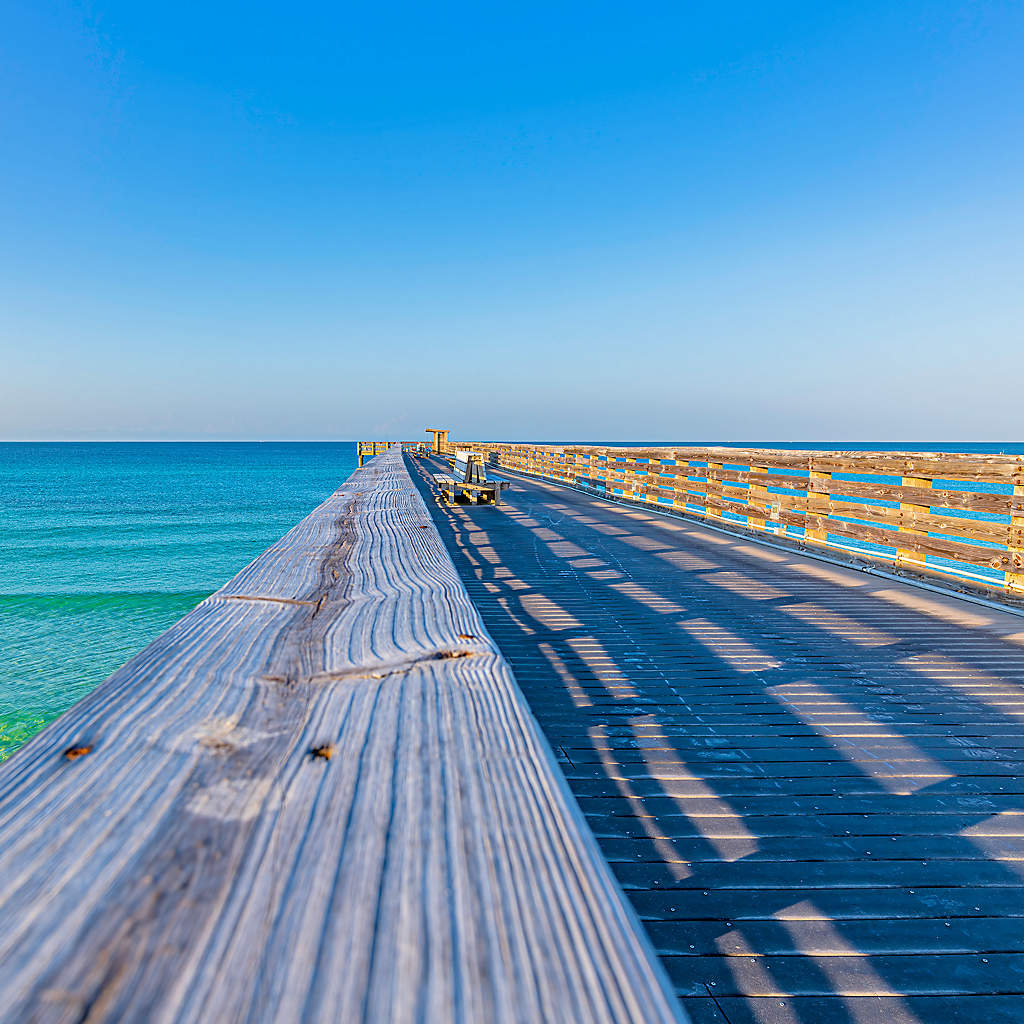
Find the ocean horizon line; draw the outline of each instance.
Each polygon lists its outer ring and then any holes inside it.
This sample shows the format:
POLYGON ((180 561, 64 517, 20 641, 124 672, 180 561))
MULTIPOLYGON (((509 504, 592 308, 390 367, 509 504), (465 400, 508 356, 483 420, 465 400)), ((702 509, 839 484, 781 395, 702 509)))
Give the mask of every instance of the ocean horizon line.
MULTIPOLYGON (((841 439, 795 440, 736 440, 598 439, 576 438, 569 439, 499 438, 511 444, 677 447, 769 447, 848 448, 856 450, 868 445, 882 446, 886 450, 893 450, 896 445, 914 451, 941 451, 946 449, 940 446, 958 446, 1015 448, 1024 446, 1024 441, 981 439, 976 440, 956 439, 930 440, 841 439)), ((395 436, 373 438, 114 438, 0 439, 2 445, 59 445, 166 444, 355 444, 358 440, 407 441, 421 439, 395 436)), ((466 438, 466 442, 490 440, 486 438, 466 438)), ((455 437, 454 444, 461 440, 455 437)))

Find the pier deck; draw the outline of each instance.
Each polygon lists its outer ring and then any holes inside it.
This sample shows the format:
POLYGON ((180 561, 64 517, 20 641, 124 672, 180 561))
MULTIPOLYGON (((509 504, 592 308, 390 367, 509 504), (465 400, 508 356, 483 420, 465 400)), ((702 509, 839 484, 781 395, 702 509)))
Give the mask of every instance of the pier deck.
MULTIPOLYGON (((1024 618, 858 571, 511 473, 505 509, 427 504, 467 589, 525 693, 609 862, 633 902, 695 1023, 858 1024, 1020 1023, 1024 1015, 1024 618)), ((412 470, 424 496, 430 493, 424 466, 412 470)))

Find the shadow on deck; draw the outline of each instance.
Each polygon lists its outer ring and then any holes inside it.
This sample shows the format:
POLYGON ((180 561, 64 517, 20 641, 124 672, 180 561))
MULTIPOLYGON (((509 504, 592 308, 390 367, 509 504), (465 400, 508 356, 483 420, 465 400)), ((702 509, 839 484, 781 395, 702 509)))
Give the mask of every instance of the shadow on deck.
MULTIPOLYGON (((691 1016, 699 1022, 798 1024, 936 1024, 948 1021, 1024 1022, 1024 620, 922 591, 545 483, 515 477, 505 509, 427 504, 484 622, 511 665, 610 864, 641 916, 691 1016)), ((421 467, 414 477, 425 496, 430 493, 421 467)))

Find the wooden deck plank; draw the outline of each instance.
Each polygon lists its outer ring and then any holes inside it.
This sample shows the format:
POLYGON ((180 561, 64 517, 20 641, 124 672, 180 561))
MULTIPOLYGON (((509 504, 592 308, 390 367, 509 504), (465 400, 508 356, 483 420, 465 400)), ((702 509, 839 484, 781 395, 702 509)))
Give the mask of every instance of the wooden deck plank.
POLYGON ((506 511, 432 508, 432 513, 489 630, 509 660, 586 816, 695 1018, 712 1006, 730 1022, 934 1024, 981 1019, 1018 1021, 1024 993, 1020 923, 1024 910, 1024 623, 1020 617, 877 578, 512 473, 506 511))
MULTIPOLYGON (((842 1000, 845 1019, 860 1024, 919 1024, 922 1020, 936 1024, 978 1024, 979 1019, 988 1024, 1020 1024, 1020 1002, 1017 996, 996 995, 992 996, 977 996, 965 1002, 946 996, 897 998, 882 996, 848 996, 842 1000)), ((789 996, 785 997, 721 998, 715 1002, 728 1017, 729 1024, 815 1024, 833 1019, 836 998, 789 996)))
POLYGON ((288 535, 0 767, 0 963, 1 1019, 15 1021, 677 1021, 683 1019, 660 966, 590 834, 503 658, 489 640, 396 450, 380 453, 288 535))

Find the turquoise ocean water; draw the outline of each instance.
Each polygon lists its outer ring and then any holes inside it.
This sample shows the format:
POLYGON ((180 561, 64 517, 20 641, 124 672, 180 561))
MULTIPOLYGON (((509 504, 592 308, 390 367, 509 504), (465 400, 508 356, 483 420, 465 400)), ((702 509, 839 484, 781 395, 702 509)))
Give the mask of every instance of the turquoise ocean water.
MULTIPOLYGON (((56 717, 265 549, 347 479, 355 465, 355 446, 350 443, 132 443, 0 444, 0 759, 56 717)), ((749 442, 758 447, 928 450, 1024 454, 1022 443, 961 444, 957 443, 749 442)))
POLYGON ((0 444, 0 756, 5 757, 231 577, 329 495, 351 474, 356 462, 354 443, 160 443, 20 444, 0 444))

